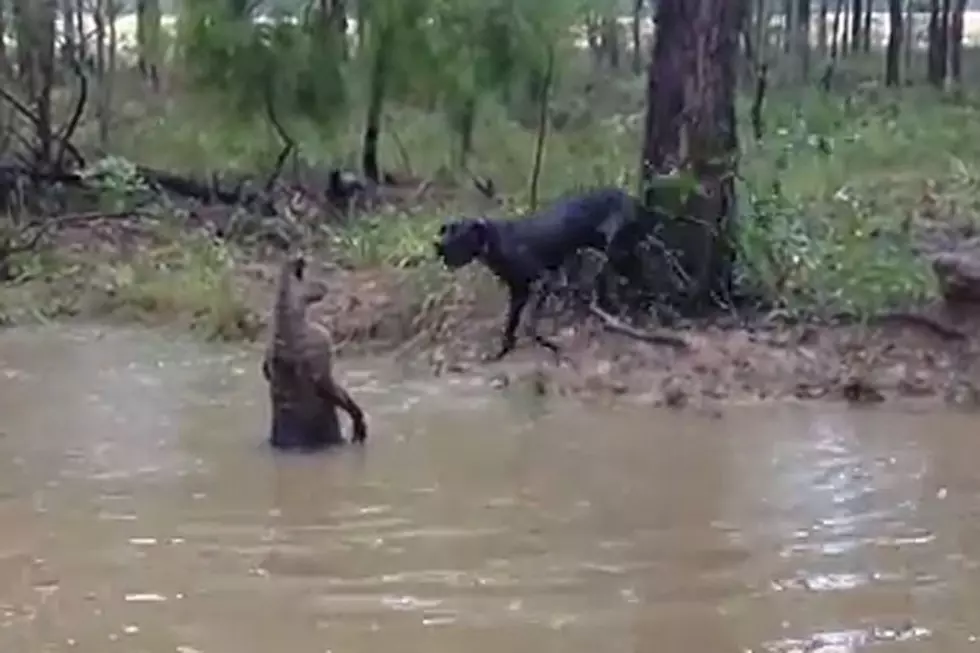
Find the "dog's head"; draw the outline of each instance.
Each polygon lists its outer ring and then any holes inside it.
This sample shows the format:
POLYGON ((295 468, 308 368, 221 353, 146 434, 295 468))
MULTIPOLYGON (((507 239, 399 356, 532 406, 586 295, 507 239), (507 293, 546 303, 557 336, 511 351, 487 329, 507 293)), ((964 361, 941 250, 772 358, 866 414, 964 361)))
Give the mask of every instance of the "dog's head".
POLYGON ((486 219, 462 218, 446 222, 440 227, 438 238, 434 244, 436 255, 449 269, 456 269, 464 266, 483 255, 487 250, 490 226, 486 219))

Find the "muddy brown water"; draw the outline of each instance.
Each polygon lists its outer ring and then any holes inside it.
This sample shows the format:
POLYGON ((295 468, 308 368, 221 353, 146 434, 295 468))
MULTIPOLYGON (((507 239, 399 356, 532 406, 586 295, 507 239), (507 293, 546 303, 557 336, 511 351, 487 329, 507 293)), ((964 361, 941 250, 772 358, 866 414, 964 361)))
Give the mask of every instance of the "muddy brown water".
POLYGON ((313 457, 275 456, 263 446, 267 409, 255 351, 209 346, 149 332, 58 328, 0 332, 0 652, 43 651, 225 653, 423 652, 818 651, 976 651, 980 642, 980 419, 963 415, 844 410, 825 406, 729 409, 719 418, 633 408, 603 409, 561 404, 541 405, 481 387, 475 381, 394 383, 382 365, 344 361, 345 376, 371 415, 372 436, 366 449, 313 457))

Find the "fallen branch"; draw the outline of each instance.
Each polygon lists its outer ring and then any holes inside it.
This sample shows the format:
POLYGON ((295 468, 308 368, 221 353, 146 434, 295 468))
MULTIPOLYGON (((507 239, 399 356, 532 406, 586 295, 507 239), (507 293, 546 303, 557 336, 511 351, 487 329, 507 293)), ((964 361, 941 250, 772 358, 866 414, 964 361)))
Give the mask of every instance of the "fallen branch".
POLYGON ((963 341, 967 339, 967 334, 937 318, 920 313, 901 311, 894 311, 873 316, 869 322, 876 324, 898 323, 922 327, 932 332, 945 341, 963 341))
POLYGON ((600 320, 608 331, 652 344, 669 346, 679 349, 687 350, 691 347, 688 342, 679 336, 660 332, 653 332, 641 330, 627 324, 606 312, 592 302, 588 309, 590 314, 600 320))
POLYGON ((27 241, 15 245, 7 246, 0 245, 0 261, 11 256, 34 250, 38 245, 43 237, 55 230, 76 223, 91 222, 103 219, 118 219, 145 215, 142 211, 130 209, 116 212, 101 212, 97 211, 65 214, 46 218, 39 224, 25 226, 21 231, 21 236, 32 228, 37 229, 27 241))

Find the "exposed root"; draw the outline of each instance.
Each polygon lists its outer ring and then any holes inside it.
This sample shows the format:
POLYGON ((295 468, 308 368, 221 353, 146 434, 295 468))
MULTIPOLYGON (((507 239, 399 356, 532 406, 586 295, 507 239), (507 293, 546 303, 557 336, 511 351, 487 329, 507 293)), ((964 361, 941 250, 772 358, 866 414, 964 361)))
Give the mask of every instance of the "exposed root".
POLYGON ((589 305, 589 313, 600 320, 608 331, 652 344, 665 345, 684 350, 688 350, 690 346, 688 342, 679 336, 662 332, 655 332, 640 330, 623 322, 601 309, 594 302, 589 305))

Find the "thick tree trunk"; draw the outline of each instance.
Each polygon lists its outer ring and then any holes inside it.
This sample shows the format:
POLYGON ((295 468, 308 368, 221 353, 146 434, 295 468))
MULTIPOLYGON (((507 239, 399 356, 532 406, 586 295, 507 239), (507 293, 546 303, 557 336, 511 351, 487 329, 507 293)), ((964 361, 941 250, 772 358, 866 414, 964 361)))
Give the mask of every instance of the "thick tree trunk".
POLYGON ((739 32, 745 4, 728 0, 660 0, 657 15, 657 36, 650 65, 642 177, 645 181, 645 204, 650 210, 673 215, 664 219, 658 235, 664 247, 651 255, 676 262, 672 273, 673 287, 654 290, 662 299, 694 312, 728 300, 731 292, 736 210, 734 179, 738 148, 735 113, 736 65, 739 32), (684 197, 678 211, 667 206, 670 202, 657 182, 661 175, 676 173, 693 176, 699 190, 684 197))
POLYGON ((902 49, 903 27, 902 0, 889 0, 889 34, 886 52, 885 79, 886 86, 898 86, 900 82, 900 56, 902 49))

